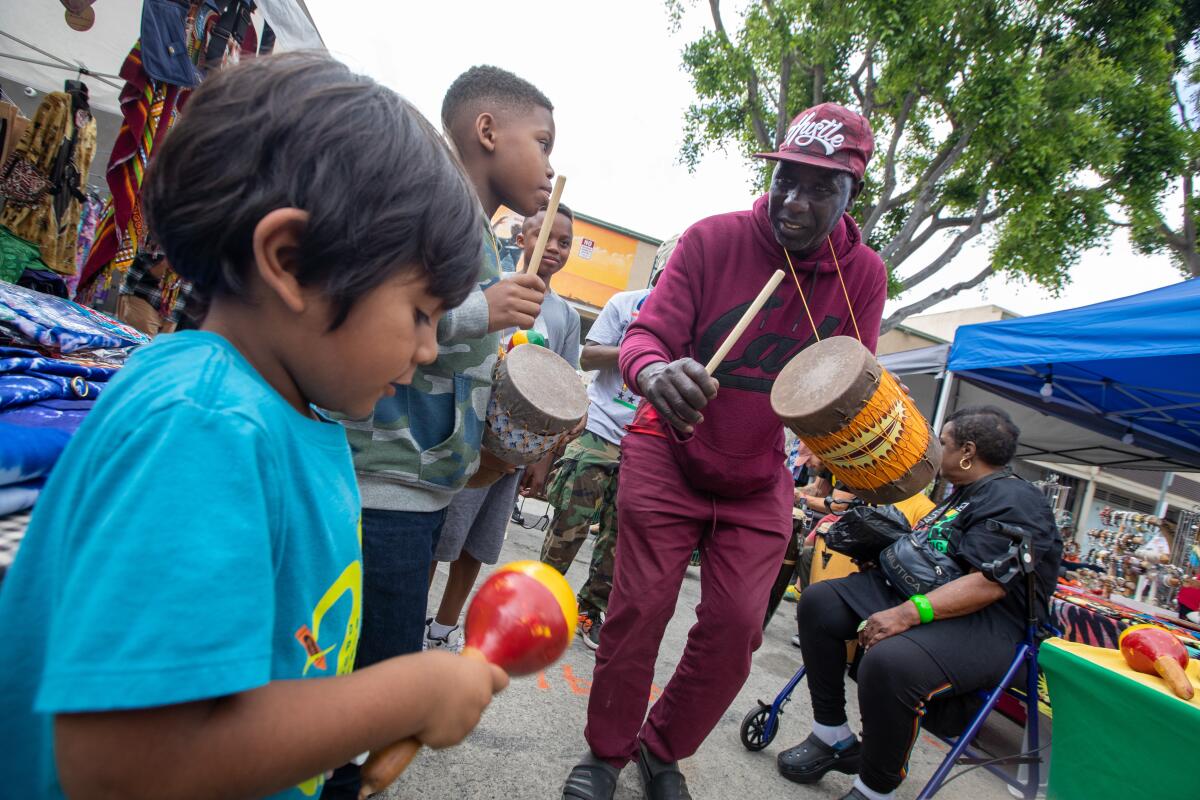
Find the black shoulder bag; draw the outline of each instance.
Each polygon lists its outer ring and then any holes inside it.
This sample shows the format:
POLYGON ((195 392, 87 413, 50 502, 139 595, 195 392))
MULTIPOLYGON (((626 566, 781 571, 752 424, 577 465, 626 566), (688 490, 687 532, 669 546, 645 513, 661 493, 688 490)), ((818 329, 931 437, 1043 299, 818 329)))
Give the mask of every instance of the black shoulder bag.
POLYGON ((965 571, 953 557, 930 546, 928 538, 932 525, 948 511, 964 502, 967 498, 981 487, 992 480, 1012 475, 1011 470, 1005 468, 989 475, 951 495, 932 519, 927 518, 928 524, 898 539, 881 553, 879 561, 880 568, 890 585, 902 596, 906 598, 919 594, 925 594, 963 575, 965 571))

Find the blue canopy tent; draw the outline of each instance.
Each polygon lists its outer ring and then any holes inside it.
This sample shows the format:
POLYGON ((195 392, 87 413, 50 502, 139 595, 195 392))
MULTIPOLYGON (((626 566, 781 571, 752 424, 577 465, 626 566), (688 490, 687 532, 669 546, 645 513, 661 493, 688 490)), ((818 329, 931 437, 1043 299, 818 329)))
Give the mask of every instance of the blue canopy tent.
MULTIPOLYGON (((1025 415, 1048 416, 1101 436, 1071 436, 1063 424, 1060 436, 1049 435, 1020 454, 1024 457, 1101 466, 1186 471, 1200 470, 1200 280, 1192 280, 1133 296, 1054 313, 961 327, 956 334, 946 366, 953 378, 944 382, 938 417, 942 417, 951 397, 951 385, 960 381, 987 394, 999 396, 1024 408, 1025 415)), ((966 405, 960 391, 954 406, 966 405)))

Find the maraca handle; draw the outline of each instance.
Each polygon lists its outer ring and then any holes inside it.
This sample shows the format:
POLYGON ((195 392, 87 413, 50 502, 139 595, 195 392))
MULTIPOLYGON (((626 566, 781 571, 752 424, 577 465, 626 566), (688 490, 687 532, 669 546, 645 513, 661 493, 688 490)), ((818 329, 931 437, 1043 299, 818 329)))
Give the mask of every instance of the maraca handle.
POLYGON ((1194 690, 1187 674, 1174 657, 1169 655, 1160 655, 1154 662, 1155 669, 1178 697, 1185 700, 1191 700, 1194 695, 1194 690))
MULTIPOLYGON (((365 800, 372 795, 382 791, 394 782, 410 764, 421 748, 421 743, 416 737, 410 737, 371 753, 361 770, 361 782, 358 800, 365 800)), ((481 651, 472 647, 465 647, 461 654, 487 664, 487 659, 481 651)))

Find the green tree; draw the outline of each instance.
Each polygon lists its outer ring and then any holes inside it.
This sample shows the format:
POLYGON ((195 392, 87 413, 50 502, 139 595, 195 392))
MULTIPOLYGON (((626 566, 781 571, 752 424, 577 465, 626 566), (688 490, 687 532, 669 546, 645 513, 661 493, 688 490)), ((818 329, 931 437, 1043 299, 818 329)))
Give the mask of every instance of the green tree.
MULTIPOLYGON (((1200 148, 1178 113, 1174 83, 1197 25, 1186 0, 979 0, 969 3, 941 0, 763 0, 742 5, 734 28, 727 27, 719 0, 707 0, 712 25, 683 49, 683 63, 697 95, 687 112, 681 158, 693 170, 709 148, 735 149, 744 155, 773 149, 799 110, 828 100, 861 110, 871 121, 878 145, 856 213, 866 238, 888 264, 893 298, 921 287, 918 296, 884 321, 883 330, 997 274, 1034 283, 1058 295, 1083 252, 1107 242, 1115 226, 1128 225, 1143 252, 1176 247, 1160 223, 1169 188, 1200 159, 1200 148), (939 274, 960 255, 965 245, 981 235, 989 248, 987 264, 970 279, 937 289, 939 274)), ((676 27, 695 0, 667 0, 668 13, 676 27)), ((752 181, 760 189, 769 183, 771 164, 754 161, 752 181)), ((1194 223, 1183 247, 1196 251, 1194 223)))

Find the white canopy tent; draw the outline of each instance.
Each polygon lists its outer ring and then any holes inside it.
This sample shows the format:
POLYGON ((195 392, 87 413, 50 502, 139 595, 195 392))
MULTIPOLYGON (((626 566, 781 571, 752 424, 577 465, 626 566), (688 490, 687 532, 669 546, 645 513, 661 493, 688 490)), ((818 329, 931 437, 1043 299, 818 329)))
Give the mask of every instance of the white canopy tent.
MULTIPOLYGON (((64 80, 74 78, 80 69, 85 69, 91 107, 119 114, 119 95, 123 81, 116 75, 139 35, 142 7, 142 0, 97 0, 91 7, 95 14, 95 24, 87 31, 76 31, 67 24, 64 5, 53 0, 7 0, 0 4, 0 75, 12 82, 42 92, 62 90, 64 80)), ((324 45, 303 0, 257 0, 254 25, 261 30, 264 19, 276 33, 276 50, 323 49, 324 45)))

